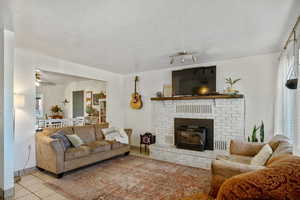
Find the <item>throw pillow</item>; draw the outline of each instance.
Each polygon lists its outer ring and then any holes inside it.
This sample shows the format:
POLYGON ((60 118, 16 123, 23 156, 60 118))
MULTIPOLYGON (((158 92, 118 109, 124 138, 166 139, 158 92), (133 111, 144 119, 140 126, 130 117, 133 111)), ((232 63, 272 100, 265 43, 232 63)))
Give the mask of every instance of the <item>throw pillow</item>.
POLYGON ((116 128, 112 127, 110 128, 108 128, 102 129, 103 134, 106 135, 107 135, 116 131, 116 128))
POLYGON ((264 166, 265 164, 268 160, 272 154, 273 153, 272 149, 269 144, 265 144, 261 150, 253 157, 250 163, 252 165, 260 166, 264 166))
POLYGON ((121 138, 120 136, 119 142, 123 143, 124 144, 129 144, 129 138, 125 130, 124 129, 120 129, 119 131, 121 138))
POLYGON ((268 143, 272 149, 273 152, 276 150, 280 142, 278 141, 269 141, 268 143))
POLYGON ((116 140, 117 138, 121 137, 119 132, 117 131, 113 131, 115 132, 112 132, 108 134, 105 135, 105 140, 112 141, 116 140))
POLYGON ((70 147, 71 147, 71 144, 69 140, 65 135, 66 135, 64 131, 62 130, 58 130, 56 133, 51 136, 50 137, 50 138, 57 139, 61 140, 63 145, 64 150, 65 150, 70 147))
POLYGON ((78 147, 84 144, 84 143, 78 135, 74 134, 72 135, 66 135, 66 136, 70 141, 74 147, 78 147))

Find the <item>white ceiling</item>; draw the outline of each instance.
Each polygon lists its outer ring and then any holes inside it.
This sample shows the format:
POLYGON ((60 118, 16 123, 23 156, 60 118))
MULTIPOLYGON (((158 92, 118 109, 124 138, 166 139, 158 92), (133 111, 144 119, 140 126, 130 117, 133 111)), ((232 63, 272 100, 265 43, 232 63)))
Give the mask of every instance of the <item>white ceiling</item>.
POLYGON ((67 0, 14 0, 14 20, 18 46, 36 50, 52 56, 118 73, 129 73, 170 67, 168 56, 176 52, 184 49, 198 52, 198 62, 205 62, 254 55, 279 51, 300 12, 300 0, 168 0, 67 0))
POLYGON ((44 71, 40 71, 41 77, 42 82, 50 83, 54 83, 56 85, 65 85, 73 82, 86 81, 92 81, 90 80, 101 83, 102 84, 106 82, 92 79, 83 78, 83 77, 67 75, 59 73, 44 71))

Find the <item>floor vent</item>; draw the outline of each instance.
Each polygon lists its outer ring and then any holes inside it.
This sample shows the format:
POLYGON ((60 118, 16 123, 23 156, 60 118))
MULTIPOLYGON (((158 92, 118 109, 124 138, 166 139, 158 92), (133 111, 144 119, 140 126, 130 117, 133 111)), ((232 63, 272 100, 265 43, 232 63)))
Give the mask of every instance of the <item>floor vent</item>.
POLYGON ((225 141, 217 140, 215 141, 214 142, 214 149, 217 150, 227 150, 227 142, 225 141))
POLYGON ((193 113, 208 114, 212 114, 213 112, 213 110, 212 105, 193 105, 189 104, 191 105, 176 105, 176 113, 193 113))

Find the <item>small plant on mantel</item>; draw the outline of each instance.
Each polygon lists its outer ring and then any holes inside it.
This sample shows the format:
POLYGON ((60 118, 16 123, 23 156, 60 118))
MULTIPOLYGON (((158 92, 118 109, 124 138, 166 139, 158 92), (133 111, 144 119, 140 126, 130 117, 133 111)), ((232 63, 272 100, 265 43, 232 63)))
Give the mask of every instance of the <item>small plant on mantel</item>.
POLYGON ((257 142, 259 141, 257 137, 258 133, 259 130, 260 138, 260 142, 263 143, 264 141, 264 125, 263 121, 262 121, 260 126, 258 126, 254 125, 254 127, 252 131, 252 135, 250 136, 248 136, 248 142, 257 142))
POLYGON ((228 78, 227 79, 226 77, 225 82, 228 86, 225 91, 225 93, 233 95, 237 94, 239 91, 234 89, 233 87, 237 82, 241 80, 241 78, 236 79, 234 80, 230 77, 228 78))

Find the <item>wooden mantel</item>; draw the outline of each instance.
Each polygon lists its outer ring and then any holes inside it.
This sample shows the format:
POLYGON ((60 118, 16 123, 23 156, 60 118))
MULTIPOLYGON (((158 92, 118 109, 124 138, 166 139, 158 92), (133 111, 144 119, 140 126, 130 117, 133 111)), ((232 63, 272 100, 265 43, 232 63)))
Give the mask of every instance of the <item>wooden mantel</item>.
POLYGON ((151 101, 161 101, 178 100, 189 100, 206 99, 227 99, 240 98, 244 98, 244 95, 233 95, 219 94, 221 95, 216 95, 200 96, 185 96, 169 97, 155 97, 151 98, 151 101))

